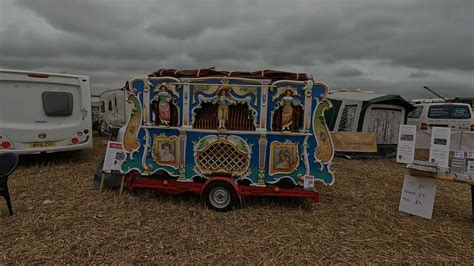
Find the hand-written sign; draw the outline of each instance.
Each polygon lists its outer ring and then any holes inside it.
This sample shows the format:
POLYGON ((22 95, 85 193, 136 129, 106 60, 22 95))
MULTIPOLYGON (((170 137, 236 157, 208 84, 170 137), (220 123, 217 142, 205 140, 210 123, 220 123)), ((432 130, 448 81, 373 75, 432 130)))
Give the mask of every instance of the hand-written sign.
POLYGON ((420 178, 412 176, 405 176, 400 200, 399 210, 408 213, 416 215, 424 218, 431 219, 437 187, 437 183, 435 179, 429 178, 420 178))
POLYGON ((331 134, 334 146, 336 151, 347 152, 377 152, 377 148, 376 133, 374 132, 332 132, 331 134))

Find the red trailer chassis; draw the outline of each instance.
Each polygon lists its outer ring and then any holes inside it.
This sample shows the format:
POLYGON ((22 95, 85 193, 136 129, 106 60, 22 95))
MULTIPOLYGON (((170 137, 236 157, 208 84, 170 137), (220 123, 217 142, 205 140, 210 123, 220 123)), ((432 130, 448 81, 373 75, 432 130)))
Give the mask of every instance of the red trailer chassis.
POLYGON ((315 203, 319 202, 319 192, 315 188, 312 190, 305 190, 299 187, 287 188, 275 186, 269 186, 263 187, 243 185, 236 184, 235 180, 227 177, 213 177, 202 183, 196 182, 179 182, 172 180, 168 180, 156 178, 147 178, 141 177, 137 178, 127 174, 124 181, 127 185, 128 190, 131 192, 135 189, 140 188, 149 189, 173 195, 178 195, 187 192, 191 192, 202 197, 206 188, 211 184, 215 182, 225 182, 233 187, 237 196, 241 199, 241 197, 258 196, 282 197, 305 198, 311 198, 315 203))

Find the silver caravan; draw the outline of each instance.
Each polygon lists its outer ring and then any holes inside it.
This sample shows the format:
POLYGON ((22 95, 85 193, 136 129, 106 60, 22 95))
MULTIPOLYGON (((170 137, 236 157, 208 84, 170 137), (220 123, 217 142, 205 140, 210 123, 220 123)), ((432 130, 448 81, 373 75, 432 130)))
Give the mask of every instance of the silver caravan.
POLYGON ((99 106, 100 104, 99 123, 100 125, 99 132, 114 137, 117 135, 119 129, 127 123, 126 119, 127 115, 131 110, 131 106, 126 100, 126 92, 123 88, 121 89, 116 89, 103 92, 99 95, 99 106))
POLYGON ((22 154, 79 150, 92 148, 92 134, 90 88, 90 81, 88 76, 73 75, 69 74, 44 73, 25 71, 0 69, 0 153, 11 152, 22 154))

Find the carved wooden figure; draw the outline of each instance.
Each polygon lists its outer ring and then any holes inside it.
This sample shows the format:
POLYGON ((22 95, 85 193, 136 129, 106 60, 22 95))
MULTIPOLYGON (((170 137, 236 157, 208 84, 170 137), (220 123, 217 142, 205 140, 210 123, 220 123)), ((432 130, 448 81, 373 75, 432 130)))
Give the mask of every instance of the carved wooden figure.
POLYGON ((217 104, 217 111, 219 124, 218 129, 226 129, 225 123, 226 123, 229 117, 229 105, 235 105, 236 103, 230 99, 229 94, 230 96, 231 87, 227 86, 223 86, 218 89, 218 95, 214 98, 212 102, 213 104, 217 104))
POLYGON ((298 100, 295 99, 293 90, 287 89, 284 93, 284 95, 278 104, 274 113, 273 122, 273 131, 291 131, 295 132, 301 129, 303 116, 302 115, 302 109, 298 100))
POLYGON ((155 125, 160 126, 177 126, 178 114, 177 108, 173 101, 173 96, 169 93, 168 88, 166 84, 162 84, 155 90, 157 94, 154 98, 151 103, 153 112, 155 117, 155 125))

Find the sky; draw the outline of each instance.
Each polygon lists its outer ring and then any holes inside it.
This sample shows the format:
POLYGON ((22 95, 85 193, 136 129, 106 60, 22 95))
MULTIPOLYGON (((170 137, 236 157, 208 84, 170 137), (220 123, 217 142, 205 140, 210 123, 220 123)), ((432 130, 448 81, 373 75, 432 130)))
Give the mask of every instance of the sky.
POLYGON ((0 0, 0 68, 69 73, 90 76, 93 93, 122 87, 126 81, 137 76, 143 76, 161 68, 189 69, 214 67, 228 71, 270 69, 310 73, 315 79, 327 83, 331 89, 367 90, 400 95, 408 99, 435 97, 422 88, 428 86, 446 97, 467 96, 474 97, 474 0, 320 0, 306 1, 252 0, 234 1, 214 0, 163 1, 135 0, 0 0))

